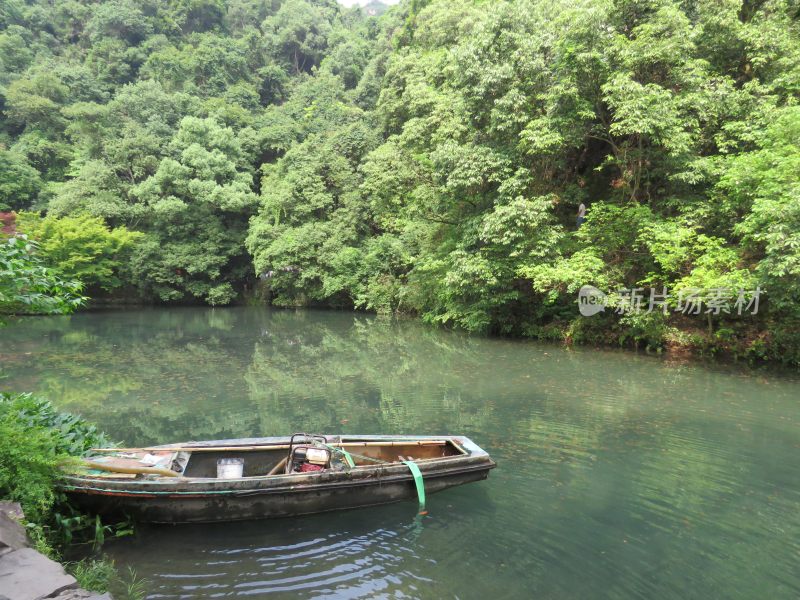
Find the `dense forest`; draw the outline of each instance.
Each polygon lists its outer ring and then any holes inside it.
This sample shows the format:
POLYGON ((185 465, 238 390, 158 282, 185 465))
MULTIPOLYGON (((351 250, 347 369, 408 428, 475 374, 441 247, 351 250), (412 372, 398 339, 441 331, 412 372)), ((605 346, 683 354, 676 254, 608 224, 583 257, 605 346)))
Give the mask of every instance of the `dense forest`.
POLYGON ((80 280, 90 295, 145 302, 226 304, 253 300, 281 306, 333 306, 418 315, 428 322, 483 332, 585 342, 695 348, 800 364, 800 4, 795 0, 563 0, 405 1, 377 17, 324 0, 0 0, 0 211, 16 211, 16 229, 36 240, 41 257, 65 277, 80 280), (587 283, 611 293, 618 305, 588 319, 577 312, 578 290, 587 283), (654 289, 666 301, 655 310, 631 310, 637 288, 645 302, 654 289), (697 311, 684 310, 682 293, 706 301, 697 311), (575 223, 579 205, 587 207, 585 224, 575 223))

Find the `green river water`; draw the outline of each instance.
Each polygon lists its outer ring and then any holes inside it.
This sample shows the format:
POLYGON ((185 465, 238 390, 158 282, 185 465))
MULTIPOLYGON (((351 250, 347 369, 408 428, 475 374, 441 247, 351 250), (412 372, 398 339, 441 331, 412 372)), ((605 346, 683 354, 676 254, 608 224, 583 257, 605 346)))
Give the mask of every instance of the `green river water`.
POLYGON ((303 518, 209 526, 141 527, 136 536, 105 545, 119 567, 131 566, 147 581, 148 599, 263 597, 308 598, 772 598, 800 598, 800 378, 797 373, 671 360, 632 353, 483 338, 430 329, 415 323, 341 312, 184 308, 131 310, 17 320, 0 331, 1 389, 34 391, 51 399, 58 407, 84 415, 125 445, 204 439, 286 434, 291 432, 465 434, 489 451, 499 464, 487 480, 430 496, 428 516, 415 520, 415 502, 303 518))

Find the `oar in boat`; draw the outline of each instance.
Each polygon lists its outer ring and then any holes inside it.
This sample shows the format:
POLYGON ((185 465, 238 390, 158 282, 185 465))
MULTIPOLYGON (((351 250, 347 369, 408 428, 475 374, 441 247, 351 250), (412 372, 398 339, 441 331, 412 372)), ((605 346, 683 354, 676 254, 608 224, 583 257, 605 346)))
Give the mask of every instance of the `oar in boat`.
POLYGON ((268 476, 272 476, 277 474, 285 467, 288 457, 284 457, 281 461, 280 460, 267 475, 268 476))
POLYGON ((82 462, 83 466, 93 469, 109 472, 131 474, 147 474, 164 476, 169 477, 180 477, 179 473, 165 468, 141 466, 126 466, 103 463, 96 462, 84 459, 82 462))
MULTIPOLYGON (((92 451, 102 453, 127 452, 162 452, 166 451, 175 452, 181 451, 190 452, 246 451, 281 450, 289 449, 289 444, 262 444, 264 445, 234 446, 196 446, 174 447, 167 446, 161 447, 137 448, 92 448, 92 451)), ((417 440, 415 441, 359 442, 331 443, 327 445, 335 447, 362 447, 385 446, 415 446, 446 445, 449 441, 441 440, 417 440)))

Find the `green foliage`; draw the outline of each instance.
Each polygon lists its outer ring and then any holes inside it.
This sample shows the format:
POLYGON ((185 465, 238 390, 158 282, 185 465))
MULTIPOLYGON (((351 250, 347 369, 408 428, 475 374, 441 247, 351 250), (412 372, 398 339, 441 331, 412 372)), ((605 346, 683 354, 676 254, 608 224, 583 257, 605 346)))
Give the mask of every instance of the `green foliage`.
MULTIPOLYGON (((744 23, 735 9, 716 10, 703 3, 690 9, 668 0, 638 5, 600 1, 550 10, 539 1, 495 2, 470 7, 443 2, 415 3, 396 19, 390 13, 383 22, 399 35, 399 48, 385 54, 377 43, 372 64, 380 64, 379 97, 360 118, 382 124, 383 141, 371 147, 353 171, 358 192, 347 195, 347 206, 359 206, 360 230, 332 226, 341 214, 335 190, 339 148, 326 148, 323 159, 316 154, 327 138, 305 138, 306 123, 318 128, 314 100, 305 100, 306 112, 295 110, 283 129, 296 132, 293 144, 275 166, 265 167, 261 212, 251 223, 248 245, 276 303, 348 302, 374 309, 419 312, 426 320, 475 330, 552 335, 553 324, 574 340, 632 343, 658 348, 667 342, 674 319, 662 314, 613 316, 575 327, 575 294, 588 282, 607 290, 641 287, 672 290, 769 287, 770 312, 797 306, 798 278, 793 265, 792 212, 796 199, 795 108, 796 89, 786 83, 798 73, 790 58, 800 53, 800 38, 788 5, 775 2, 744 23), (589 206, 588 222, 573 232, 575 207, 582 202, 589 206), (393 251, 370 260, 376 247, 393 251), (779 61, 781 69, 764 68, 769 61, 779 61), (337 248, 330 260, 326 248, 337 248)), ((751 337, 753 328, 724 315, 707 318, 712 335, 715 324, 727 340, 751 337)), ((752 327, 770 327, 768 317, 758 317, 752 327)), ((321 65, 335 65, 338 55, 333 51, 321 65)), ((304 97, 299 87, 286 105, 304 97)), ((366 67, 361 82, 374 81, 366 67)))
POLYGON ((117 574, 112 586, 115 598, 119 598, 123 600, 144 600, 147 596, 148 580, 138 575, 132 566, 128 566, 125 572, 121 574, 117 574))
MULTIPOLYGON (((19 502, 24 510, 28 531, 38 551, 56 557, 71 544, 88 542, 100 546, 108 533, 118 537, 132 532, 128 524, 104 525, 99 517, 78 513, 55 487, 64 467, 80 456, 88 454, 91 448, 109 446, 109 440, 94 426, 77 416, 57 411, 50 403, 29 394, 11 394, 0 392, 0 499, 19 502)), ((111 561, 85 560, 66 565, 82 587, 91 591, 105 591, 113 581, 119 578, 111 561)))
MULTIPOLYGON (((63 469, 78 457, 89 454, 91 448, 110 446, 108 438, 94 426, 78 416, 58 411, 48 402, 28 394, 12 394, 0 392, 0 499, 18 501, 23 508, 28 530, 38 550, 55 558, 71 544, 90 543, 96 547, 102 544, 107 535, 122 536, 132 533, 129 523, 104 525, 99 517, 80 513, 69 504, 63 493, 57 491, 57 481, 63 469)), ((77 576, 92 586, 87 588, 99 591, 106 589, 111 569, 107 563, 80 563, 75 567, 77 576)))
POLYGON ((305 0, 285 0, 276 14, 267 18, 262 25, 267 46, 275 57, 289 64, 295 73, 310 72, 313 67, 319 64, 328 45, 328 38, 331 32, 331 22, 338 11, 334 2, 312 2, 305 0))
POLYGON ((184 117, 169 146, 171 156, 164 158, 151 176, 130 189, 130 194, 140 205, 148 207, 150 222, 147 239, 135 249, 131 266, 133 274, 145 293, 153 293, 163 301, 181 300, 187 297, 201 298, 212 304, 228 304, 236 294, 230 284, 243 278, 242 247, 248 215, 257 200, 251 190, 252 178, 249 172, 240 168, 244 155, 241 144, 232 129, 220 126, 215 120, 184 117))
POLYGON ((64 278, 60 273, 45 265, 40 256, 36 244, 28 240, 23 236, 16 236, 6 239, 0 238, 0 314, 68 314, 86 302, 81 294, 82 286, 80 282, 64 278))
POLYGON ((110 592, 114 598, 121 600, 144 600, 147 595, 148 580, 140 577, 133 568, 129 566, 123 571, 119 570, 112 560, 106 557, 97 559, 86 558, 79 561, 65 564, 67 571, 74 576, 78 583, 79 587, 85 590, 96 592, 110 592))
POLYGON ((36 522, 46 519, 51 511, 55 498, 53 487, 58 468, 58 457, 54 450, 54 435, 48 430, 31 430, 12 410, 13 399, 6 396, 0 396, 0 438, 3 442, 0 446, 0 492, 2 496, 21 503, 26 514, 31 521, 36 522))
POLYGON ((757 259, 755 273, 760 283, 769 291, 771 304, 782 314, 796 318, 800 316, 800 196, 800 110, 794 105, 777 112, 775 121, 766 130, 755 151, 729 158, 729 166, 720 181, 719 188, 730 200, 731 204, 746 208, 745 218, 735 225, 735 232, 741 236, 745 246, 757 259))
POLYGON ((42 187, 42 183, 39 174, 28 162, 23 156, 0 149, 0 211, 17 210, 30 207, 35 202, 42 187))
POLYGON ((587 283, 612 289, 762 286, 768 301, 753 323, 721 316, 711 324, 731 339, 769 345, 798 314, 797 142, 800 40, 796 6, 787 0, 756 3, 596 0, 575 4, 554 0, 495 0, 477 3, 413 0, 372 19, 329 0, 267 2, 200 0, 70 2, 53 11, 45 0, 33 0, 2 12, 0 51, 3 120, 0 124, 0 205, 17 209, 33 207, 59 217, 87 214, 144 234, 132 251, 128 268, 114 276, 147 300, 227 304, 261 277, 266 297, 280 305, 324 304, 420 314, 427 321, 482 331, 527 334, 597 330, 591 337, 659 346, 681 322, 669 316, 663 326, 637 323, 629 315, 575 328, 575 291, 587 283), (575 212, 581 202, 588 207, 588 221, 575 231, 575 212))
POLYGON ((109 589, 109 585, 117 575, 113 562, 106 560, 96 560, 87 559, 68 565, 68 570, 76 579, 80 588, 90 591, 100 592, 104 592, 109 589))
POLYGON ((119 273, 132 247, 142 234, 138 232, 130 232, 125 227, 109 228, 101 218, 84 215, 77 215, 58 218, 53 216, 42 217, 37 213, 21 212, 17 218, 17 229, 37 242, 40 254, 50 264, 57 264, 61 272, 67 277, 77 279, 87 286, 99 287, 107 291, 122 284, 119 273))
MULTIPOLYGON (((88 453, 90 448, 110 445, 108 439, 93 426, 77 416, 56 411, 49 402, 36 398, 29 394, 14 394, 0 393, 0 466, 0 496, 20 502, 30 523, 49 526, 53 518, 57 524, 62 516, 53 511, 58 499, 54 490, 60 467, 71 456, 81 456, 88 453)), ((59 530, 61 536, 65 532, 72 536, 72 523, 63 523, 59 530)))
POLYGON ((152 31, 152 26, 136 3, 129 0, 111 0, 96 7, 86 26, 86 34, 91 42, 95 43, 107 38, 118 38, 130 44, 135 45, 145 39, 152 31))

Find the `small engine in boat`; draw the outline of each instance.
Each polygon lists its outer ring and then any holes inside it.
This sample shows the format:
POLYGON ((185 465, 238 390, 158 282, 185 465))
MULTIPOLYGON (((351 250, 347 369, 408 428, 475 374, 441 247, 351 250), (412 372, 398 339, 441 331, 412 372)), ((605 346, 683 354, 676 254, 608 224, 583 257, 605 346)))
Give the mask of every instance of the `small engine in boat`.
POLYGON ((326 448, 322 448, 311 446, 297 446, 292 449, 289 472, 309 472, 320 471, 330 467, 331 459, 331 452, 326 448))

